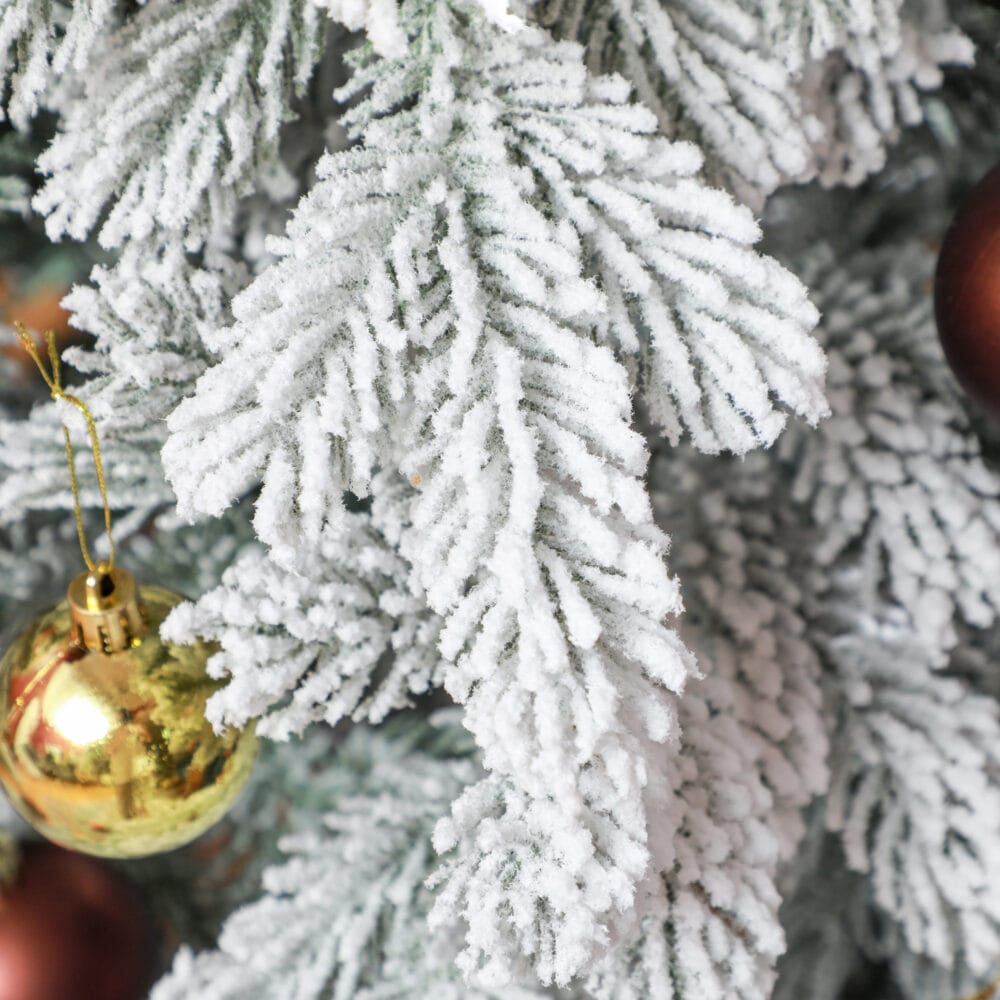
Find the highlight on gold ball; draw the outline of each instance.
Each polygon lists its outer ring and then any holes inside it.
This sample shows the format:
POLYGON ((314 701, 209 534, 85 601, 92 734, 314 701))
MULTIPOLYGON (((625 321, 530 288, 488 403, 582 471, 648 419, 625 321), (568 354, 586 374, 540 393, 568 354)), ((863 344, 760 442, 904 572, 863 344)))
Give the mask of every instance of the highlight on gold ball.
POLYGON ((253 726, 216 733, 205 715, 206 702, 222 683, 209 677, 206 667, 213 648, 207 644, 180 645, 162 641, 158 629, 168 613, 184 598, 159 586, 138 586, 131 573, 115 565, 110 513, 96 428, 85 403, 63 391, 58 356, 49 337, 49 372, 26 330, 17 334, 39 368, 54 397, 65 399, 81 410, 87 423, 105 514, 109 559, 95 563, 86 542, 72 447, 68 431, 64 431, 80 544, 87 570, 71 581, 66 599, 34 619, 0 659, 0 781, 17 811, 44 836, 66 847, 105 857, 136 857, 173 849, 191 841, 220 819, 235 800, 249 776, 258 748, 253 726))

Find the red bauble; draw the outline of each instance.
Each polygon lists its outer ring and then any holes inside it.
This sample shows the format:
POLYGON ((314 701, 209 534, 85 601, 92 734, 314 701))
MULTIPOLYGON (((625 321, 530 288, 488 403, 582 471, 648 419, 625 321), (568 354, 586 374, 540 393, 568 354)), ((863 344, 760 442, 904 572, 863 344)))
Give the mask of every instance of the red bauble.
POLYGON ((20 870, 14 885, 0 889, 0 1000, 141 1000, 148 994, 156 964, 156 938, 152 921, 136 889, 105 863, 44 843, 30 843, 23 846, 20 870))
POLYGON ((961 207, 945 237, 938 262, 935 284, 935 299, 938 330, 948 362, 965 390, 995 415, 1000 417, 1000 167, 996 167, 978 184, 961 207))

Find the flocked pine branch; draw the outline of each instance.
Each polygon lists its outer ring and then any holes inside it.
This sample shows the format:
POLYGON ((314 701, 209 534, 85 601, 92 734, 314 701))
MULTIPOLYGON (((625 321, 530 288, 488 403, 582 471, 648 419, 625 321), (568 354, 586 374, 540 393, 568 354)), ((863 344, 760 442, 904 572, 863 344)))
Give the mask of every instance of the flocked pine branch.
POLYGON ((823 357, 806 335, 816 318, 799 282, 769 258, 750 251, 762 234, 749 213, 723 193, 706 188, 699 175, 703 157, 688 144, 669 144, 649 137, 654 121, 641 108, 625 106, 628 90, 620 80, 606 79, 589 83, 583 107, 551 109, 542 123, 528 113, 513 119, 518 151, 535 169, 547 200, 579 233, 586 263, 608 298, 601 334, 637 373, 651 417, 673 443, 686 431, 700 450, 744 452, 773 441, 785 423, 776 403, 813 421, 826 410, 822 393, 823 357), (605 104, 620 108, 612 129, 591 120, 612 116, 605 104))
MULTIPOLYGON (((771 508, 770 482, 760 462, 746 471, 735 509, 721 484, 732 490, 732 469, 711 474, 664 461, 654 472, 658 515, 680 533, 676 558, 694 587, 687 594, 684 637, 698 652, 707 676, 689 685, 679 707, 683 736, 679 750, 649 752, 651 775, 645 791, 648 815, 659 817, 650 837, 651 865, 637 902, 642 928, 627 935, 588 980, 588 995, 605 998, 765 998, 773 978, 773 964, 783 945, 774 880, 779 860, 790 857, 803 830, 799 810, 826 786, 824 722, 818 681, 819 663, 808 642, 787 552, 771 543, 777 528, 771 508)), ((469 968, 507 968, 527 942, 542 955, 557 954, 590 919, 580 888, 587 889, 589 852, 579 849, 568 828, 555 837, 544 834, 560 817, 544 804, 525 798, 495 777, 466 792, 436 833, 438 847, 456 851, 443 870, 444 887, 430 919, 445 927, 458 916, 470 925, 469 946, 459 960, 469 968), (540 901, 561 915, 554 928, 536 920, 540 901)))
POLYGON ((901 128, 921 121, 920 92, 940 87, 942 64, 971 62, 972 45, 950 22, 942 0, 857 0, 811 0, 807 3, 744 0, 708 5, 691 0, 602 0, 596 3, 556 5, 556 30, 585 42, 591 67, 621 72, 633 83, 640 99, 655 111, 666 135, 694 140, 706 153, 709 172, 755 209, 782 183, 806 181, 818 176, 827 184, 857 183, 885 163, 885 148, 897 139, 901 128))
POLYGON ((998 952, 995 853, 991 845, 998 810, 995 703, 958 677, 943 673, 963 622, 982 627, 995 623, 1000 540, 994 508, 999 483, 984 458, 961 398, 942 361, 926 292, 932 261, 924 246, 889 244, 876 253, 861 253, 833 271, 829 252, 821 249, 809 265, 824 313, 820 335, 830 357, 829 386, 833 416, 813 435, 792 434, 780 444, 792 478, 790 500, 799 505, 811 537, 810 634, 821 644, 828 666, 826 684, 836 720, 831 730, 833 780, 825 815, 829 826, 840 833, 848 866, 868 875, 875 906, 896 923, 904 949, 943 965, 984 974, 998 952))
POLYGON ((478 770, 467 754, 447 755, 417 736, 427 725, 413 719, 400 737, 356 728, 342 747, 324 779, 327 794, 320 808, 327 813, 322 827, 284 838, 281 844, 289 858, 265 872, 262 898, 235 912, 224 925, 217 949, 197 955, 185 949, 175 958, 173 971, 153 990, 153 1000, 242 1000, 250 996, 264 1000, 313 1000, 431 996, 448 1000, 527 1000, 544 995, 529 988, 512 987, 499 990, 462 983, 453 964, 454 941, 428 932, 425 918, 432 896, 424 881, 436 862, 429 834, 436 819, 461 788, 474 780, 478 770))
MULTIPOLYGON (((199 636, 221 641, 223 649, 209 666, 216 675, 231 674, 232 680, 209 706, 216 721, 239 722, 268 710, 260 731, 281 737, 320 716, 332 722, 349 712, 376 721, 412 693, 421 691, 442 667, 436 644, 441 622, 412 594, 399 589, 402 561, 392 548, 404 526, 405 506, 398 501, 411 487, 380 474, 371 515, 352 515, 353 530, 338 536, 325 533, 315 553, 293 574, 280 568, 262 552, 245 555, 229 570, 220 587, 176 612, 164 628, 175 638, 199 636), (269 625, 265 635, 260 632, 261 619, 269 625)), ((466 791, 453 809, 457 818, 466 822, 470 839, 463 843, 447 829, 438 830, 436 847, 453 854, 435 880, 450 883, 435 908, 435 927, 470 924, 462 967, 479 981, 506 980, 513 970, 529 973, 522 951, 533 958, 542 977, 553 978, 556 960, 588 953, 605 934, 600 923, 614 906, 627 907, 633 881, 641 874, 645 858, 641 816, 620 814, 588 831, 548 797, 537 799, 500 777, 492 777, 466 791), (510 870, 516 854, 521 877, 497 883, 496 865, 510 870), (490 967, 475 975, 476 960, 487 956, 476 947, 488 935, 490 967), (633 843, 621 827, 623 818, 631 820, 633 843), (573 855, 566 854, 568 841, 577 843, 573 855)))
POLYGON ((833 736, 832 783, 826 810, 827 827, 839 832, 849 867, 867 874, 877 906, 894 920, 909 949, 946 967, 962 964, 974 973, 985 974, 993 965, 1000 950, 1000 858, 994 846, 1000 819, 1000 789, 997 785, 1000 733, 995 701, 971 690, 961 680, 936 671, 924 643, 915 639, 911 624, 892 612, 874 609, 866 621, 857 616, 825 641, 825 651, 834 667, 838 731, 833 736))
POLYGON ((53 604, 61 596, 54 580, 65 586, 67 567, 66 554, 74 552, 76 525, 63 519, 61 524, 45 524, 32 528, 20 521, 0 528, 0 615, 6 620, 9 614, 12 620, 17 612, 47 595, 51 595, 53 604))
POLYGON ((107 42, 83 80, 83 92, 64 108, 60 132, 38 162, 49 179, 33 202, 37 210, 48 217, 47 230, 52 240, 68 235, 80 240, 97 227, 100 243, 109 248, 156 233, 182 239, 188 248, 198 248, 218 226, 228 223, 237 197, 248 194, 276 160, 280 126, 290 116, 292 99, 304 90, 319 56, 322 15, 306 0, 192 0, 181 5, 165 0, 151 0, 107 42))
MULTIPOLYGON (((408 38, 400 22, 398 3, 393 0, 312 0, 319 6, 325 9, 333 20, 343 24, 352 31, 364 30, 373 50, 380 56, 395 58, 403 56, 407 50, 408 38)), ((511 30, 522 27, 524 22, 519 16, 511 12, 507 0, 476 0, 483 14, 499 26, 511 30)))
MULTIPOLYGON (((348 95, 359 98, 347 120, 364 147, 327 157, 278 250, 285 256, 235 301, 237 324, 209 340, 222 358, 173 415, 165 460, 184 509, 216 513, 262 478, 255 525, 277 563, 296 567, 298 549, 320 537, 346 489, 366 494, 377 465, 399 466, 417 487, 400 547, 431 609, 443 616, 444 680, 497 776, 469 809, 486 817, 512 808, 516 836, 534 844, 571 833, 586 853, 575 863, 589 910, 562 923, 537 898, 517 945, 543 978, 567 982, 614 933, 645 863, 643 730, 662 740, 673 728, 673 708, 663 689, 680 689, 691 660, 661 619, 679 608, 641 480, 646 451, 632 428, 629 374, 604 340, 635 370, 641 337, 635 298, 652 288, 662 308, 656 348, 693 358, 676 404, 689 426, 712 428, 706 446, 744 449, 776 434, 781 422, 770 395, 813 417, 821 408, 822 358, 805 335, 815 316, 797 282, 749 249, 757 233, 749 218, 693 181, 693 153, 652 138, 653 119, 626 101, 621 82, 588 79, 574 46, 554 44, 536 30, 509 36, 472 7, 440 3, 404 5, 412 49, 403 60, 363 59, 348 95), (581 240, 592 236, 597 286, 581 261, 581 240), (539 208, 547 203, 573 213, 558 226, 539 208), (714 304, 711 316, 692 304, 698 291, 714 304), (706 207, 693 213, 685 207, 697 192, 706 207), (641 164, 657 181, 637 176, 641 164)), ((475 833, 450 888, 460 899, 488 859, 475 833)), ((482 954, 473 929, 466 961, 482 954)), ((489 972, 505 975, 499 954, 489 972)))
POLYGON ((900 5, 899 24, 885 24, 882 18, 873 26, 856 24, 845 32, 844 44, 824 60, 804 66, 801 86, 804 112, 815 116, 823 124, 817 145, 817 178, 828 187, 841 184, 856 185, 885 166, 887 148, 898 139, 903 129, 924 121, 923 95, 942 86, 944 66, 972 64, 974 51, 972 43, 952 22, 945 0, 911 0, 900 5))
MULTIPOLYGON (((760 235, 747 213, 697 183, 697 153, 652 137, 653 122, 642 109, 627 104, 619 82, 587 79, 572 47, 551 45, 540 32, 509 37, 472 15, 467 31, 484 35, 457 53, 434 53, 418 45, 404 61, 376 62, 359 73, 356 88, 373 83, 369 97, 347 119, 366 148, 328 157, 318 167, 323 179, 301 206, 285 240, 272 246, 287 258, 263 276, 234 304, 239 323, 213 340, 223 359, 176 415, 168 459, 191 444, 196 462, 176 462, 175 483, 184 509, 216 513, 262 474, 268 457, 290 480, 283 490, 302 495, 301 475, 322 492, 322 507, 334 506, 341 487, 367 492, 372 467, 391 456, 395 425, 416 420, 401 403, 430 392, 440 376, 402 370, 403 346, 426 346, 472 296, 435 282, 436 267, 451 266, 449 241, 440 266, 435 243, 443 239, 449 184, 486 213, 504 202, 511 216, 497 215, 496 245, 489 247, 488 269, 505 284, 526 283, 514 300, 536 301, 545 281, 560 293, 559 307, 598 329, 634 366, 648 352, 649 399, 672 437, 689 427, 703 448, 741 450, 773 440, 782 423, 772 399, 813 419, 821 413, 822 358, 804 335, 816 319, 799 283, 749 247, 760 235), (530 205, 514 211, 529 195, 571 215, 558 229, 544 223, 530 205), (583 239, 606 297, 580 283, 579 239, 583 239), (335 466, 325 482, 307 466, 328 449, 335 466), (270 389, 283 375, 314 372, 277 398, 270 389), (295 410, 300 424, 291 436, 284 434, 284 417, 295 410), (420 93, 418 85, 434 69, 441 84, 420 93), (289 333, 307 324, 311 334, 290 342, 289 333), (481 178, 486 164, 497 171, 492 187, 481 178), (403 98, 419 98, 415 111, 399 106, 403 98), (444 126, 453 118, 462 125, 453 135, 444 126), (528 160, 530 173, 515 170, 517 160, 528 160), (414 258, 433 248, 429 263, 414 258)), ((494 218, 484 214, 477 230, 454 232, 477 254, 494 218)))
POLYGON ((299 562, 294 573, 276 564, 260 548, 249 548, 226 572, 218 587, 174 611, 163 632, 176 641, 213 640, 222 647, 209 661, 210 674, 229 681, 208 703, 209 718, 218 725, 240 725, 259 717, 258 733, 281 740, 320 719, 332 725, 346 717, 378 723, 389 713, 438 682, 440 620, 426 608, 422 594, 407 587, 409 566, 396 549, 408 487, 399 476, 380 476, 373 512, 351 515, 349 526, 341 533, 325 530, 316 548, 299 562))
MULTIPOLYGON (((30 418, 0 422, 0 502, 5 505, 0 520, 17 520, 32 510, 72 510, 73 502, 67 472, 62 428, 64 420, 79 451, 81 502, 87 507, 98 507, 101 502, 94 467, 85 450, 86 427, 67 407, 45 403, 35 408, 30 418)), ((171 493, 163 478, 157 450, 160 440, 139 434, 130 435, 131 441, 114 446, 104 463, 111 506, 145 511, 148 515, 171 501, 171 493)))
POLYGON ((695 683, 684 698, 679 717, 687 735, 678 753, 654 771, 649 799, 663 825, 654 837, 652 875, 640 886, 641 925, 611 955, 595 964, 587 983, 587 993, 602 1000, 767 1000, 774 977, 773 967, 785 944, 778 914, 780 899, 773 876, 780 857, 779 842, 770 827, 771 794, 763 779, 753 744, 730 713, 739 692, 720 684, 706 697, 695 683), (675 790, 673 796, 657 788, 661 783, 675 790))
POLYGON ((312 0, 316 5, 326 10, 331 19, 342 24, 352 31, 364 30, 367 38, 374 50, 382 56, 391 57, 401 56, 406 51, 407 39, 399 20, 398 4, 394 0, 312 0))
MULTIPOLYGON (((229 673, 234 679, 209 705, 217 721, 238 722, 271 708, 260 729, 279 737, 319 716, 333 722, 348 712, 377 721, 411 692, 420 692, 440 669, 440 655, 435 647, 440 623, 415 596, 399 590, 401 560, 391 547, 400 532, 403 505, 390 499, 410 487, 379 475, 372 515, 353 515, 354 529, 338 538, 326 533, 313 557, 294 575, 280 569, 261 552, 244 557, 229 570, 221 587, 176 612, 165 628, 176 638, 199 636, 221 640, 223 649, 210 666, 215 674, 229 673), (267 634, 260 634, 260 620, 267 622, 267 634)), ((589 950, 602 934, 599 917, 613 904, 625 906, 645 857, 640 838, 629 847, 628 837, 611 823, 584 830, 549 799, 536 800, 500 778, 491 778, 464 793, 454 811, 470 828, 472 842, 464 843, 436 879, 450 884, 436 907, 436 927, 471 924, 463 968, 474 972, 478 941, 488 941, 492 969, 486 969, 486 980, 509 978, 512 969, 528 971, 520 951, 533 955, 544 977, 554 976, 553 962, 570 948, 589 950), (515 854, 520 877, 497 884, 497 863, 511 871, 515 854), (483 805, 494 812, 470 814, 470 804, 483 805), (574 855, 566 855, 569 840, 577 841, 574 855)), ((446 853, 458 846, 458 836, 441 829, 435 843, 446 853)), ((641 817, 630 817, 641 833, 641 817)))
POLYGON ((827 787, 826 746, 818 660, 809 643, 790 551, 772 542, 790 526, 777 524, 766 461, 755 455, 741 471, 663 457, 655 463, 652 475, 658 518, 676 530, 675 562, 687 582, 683 636, 697 653, 705 676, 690 684, 680 705, 681 751, 662 757, 647 790, 649 814, 661 817, 651 836, 652 866, 640 893, 641 931, 600 965, 588 984, 592 995, 609 1000, 767 1000, 774 980, 774 964, 784 945, 776 880, 779 862, 791 858, 805 829, 799 812, 827 787))
MULTIPOLYGON (((868 983, 893 984, 895 994, 910 1000, 971 997, 992 980, 996 966, 974 950, 968 957, 962 948, 964 929, 952 906, 962 895, 978 934, 995 906, 994 892, 974 890, 980 881, 975 850, 984 851, 984 869, 993 870, 986 830, 975 831, 980 803, 990 818, 995 810, 995 764, 985 775, 972 760, 987 761, 975 749, 975 729, 992 729, 986 700, 972 694, 973 713, 979 721, 968 726, 956 721, 971 690, 955 678, 913 666, 923 660, 922 652, 898 623, 870 621, 857 642, 838 645, 829 663, 845 670, 836 733, 833 834, 825 803, 812 811, 811 833, 784 876, 782 918, 789 935, 789 949, 781 961, 773 1000, 836 1000, 868 983), (929 955, 923 927, 945 927, 956 950, 946 965, 929 955), (852 865, 844 856, 844 807, 854 827, 852 865), (852 803, 855 788, 867 791, 865 803, 852 803), (885 670, 893 657, 902 657, 902 669, 885 670), (969 781, 958 773, 967 769, 974 772, 969 781), (957 794, 948 786, 956 780, 962 789, 957 794), (947 802, 943 824, 940 800, 947 802), (948 730, 934 735, 942 721, 948 730), (903 763, 912 754, 919 764, 903 763), (950 747, 943 756, 938 741, 950 747), (941 846, 951 840, 959 850, 941 846), (986 792, 982 803, 976 788, 986 792)), ((986 947, 996 928, 978 939, 986 947)))
MULTIPOLYGON (((127 251, 112 268, 96 267, 90 285, 79 285, 63 300, 75 326, 95 336, 92 348, 66 350, 66 362, 92 377, 79 392, 94 413, 104 444, 104 462, 112 505, 118 509, 133 508, 150 512, 172 503, 172 495, 163 478, 159 452, 166 434, 165 419, 207 366, 208 356, 201 342, 202 334, 228 320, 227 298, 246 280, 239 266, 218 254, 214 267, 193 267, 176 248, 153 256, 127 251)), ((0 424, 0 502, 3 520, 15 521, 31 509, 72 509, 61 424, 65 419, 78 439, 83 435, 81 420, 71 406, 49 402, 36 406, 28 418, 7 420, 0 424)), ((99 490, 85 449, 81 449, 81 496, 84 506, 100 506, 99 490)))
POLYGON ((0 88, 4 101, 3 110, 18 128, 24 129, 63 77, 68 74, 85 75, 95 49, 99 49, 120 17, 120 5, 114 0, 74 0, 68 3, 57 0, 5 0, 0 6, 0 88))
POLYGON ((621 72, 635 87, 638 98, 656 112, 660 127, 667 135, 693 140, 707 155, 710 175, 730 188, 742 200, 759 209, 765 196, 785 181, 807 178, 814 170, 811 143, 817 123, 803 115, 793 76, 781 59, 765 50, 759 16, 745 0, 731 0, 711 7, 689 0, 602 0, 596 3, 568 5, 557 28, 580 39, 587 47, 589 63, 595 70, 621 72))
POLYGON ((802 586, 804 534, 784 503, 776 502, 774 469, 767 456, 760 452, 736 464, 661 451, 653 462, 651 477, 657 522, 674 527, 674 563, 682 580, 686 611, 680 633, 698 653, 704 675, 697 683, 703 697, 740 727, 762 781, 771 794, 770 826, 784 859, 792 856, 805 832, 801 810, 828 787, 827 752, 819 658, 810 635, 807 608, 811 594, 802 586))
POLYGON ((794 71, 798 72, 807 61, 815 63, 832 52, 842 49, 851 39, 877 37, 888 52, 901 46, 901 14, 902 0, 803 0, 799 3, 788 3, 781 0, 764 0, 760 4, 761 23, 770 48, 794 71))
POLYGON ((566 985, 636 924, 631 909, 635 882, 642 876, 648 862, 643 814, 634 789, 633 761, 608 740, 609 748, 618 753, 596 774, 583 774, 584 816, 573 815, 551 798, 528 794, 503 774, 495 773, 464 789, 434 831, 433 845, 445 858, 430 880, 436 894, 428 920, 432 930, 464 944, 453 960, 468 980, 500 988, 513 981, 529 978, 566 985), (620 766, 620 774, 608 774, 608 764, 620 766))
POLYGON ((91 378, 88 387, 93 412, 111 438, 122 437, 128 427, 143 430, 158 427, 208 366, 210 356, 201 342, 204 336, 229 319, 228 300, 249 280, 243 265, 217 252, 203 266, 193 266, 176 245, 155 255, 130 247, 111 268, 95 267, 88 285, 77 285, 61 303, 70 312, 72 324, 94 337, 91 348, 66 351, 66 361, 91 378))
MULTIPOLYGON (((600 307, 598 292, 582 280, 575 240, 549 222, 525 197, 528 177, 511 163, 491 109, 495 82, 463 60, 486 55, 512 73, 520 50, 503 44, 505 35, 470 17, 475 47, 462 39, 455 10, 441 3, 425 12, 434 28, 409 60, 385 64, 386 82, 375 81, 374 101, 422 68, 438 77, 419 105, 370 124, 364 149, 333 157, 291 228, 297 253, 265 274, 238 305, 242 327, 219 337, 227 356, 172 418, 176 436, 165 454, 183 494, 192 482, 177 464, 185 437, 200 439, 190 454, 218 458, 204 411, 235 409, 227 418, 229 468, 199 470, 199 503, 224 504, 255 463, 270 455, 256 520, 259 532, 282 557, 321 523, 345 486, 366 493, 374 464, 402 436, 412 477, 423 481, 411 507, 413 528, 402 546, 432 609, 448 617, 442 640, 447 687, 462 702, 490 767, 516 777, 515 792, 547 806, 593 856, 587 932, 554 956, 536 954, 543 975, 568 981, 627 909, 632 884, 644 868, 643 765, 631 728, 668 735, 673 717, 664 695, 641 676, 678 688, 689 668, 686 655, 660 620, 677 605, 640 481, 646 454, 631 428, 627 377, 610 352, 587 336, 586 316, 600 307), (417 353, 407 405, 402 364, 408 333, 417 353), (301 387, 319 398, 294 399, 284 379, 301 366, 308 370, 301 387), (620 861, 609 858, 599 825, 633 849, 620 861), (389 144, 410 151, 411 163, 377 168, 389 144), (295 406, 298 440, 275 434, 295 406), (258 367, 265 357, 284 398, 275 397, 258 367), (330 199, 357 199, 330 212, 330 199)), ((512 101, 533 93, 524 82, 507 90, 512 101)))
POLYGON ((808 507, 808 515, 820 530, 813 556, 820 567, 863 561, 861 601, 875 601, 883 587, 888 589, 926 645, 933 662, 955 645, 954 616, 981 627, 993 623, 1000 604, 996 581, 1000 576, 1000 478, 984 461, 978 440, 944 364, 927 291, 934 257, 921 245, 890 245, 875 254, 858 254, 849 264, 834 267, 830 250, 819 250, 807 267, 824 315, 819 335, 830 357, 829 394, 833 415, 816 431, 794 430, 778 444, 793 475, 791 496, 808 507))

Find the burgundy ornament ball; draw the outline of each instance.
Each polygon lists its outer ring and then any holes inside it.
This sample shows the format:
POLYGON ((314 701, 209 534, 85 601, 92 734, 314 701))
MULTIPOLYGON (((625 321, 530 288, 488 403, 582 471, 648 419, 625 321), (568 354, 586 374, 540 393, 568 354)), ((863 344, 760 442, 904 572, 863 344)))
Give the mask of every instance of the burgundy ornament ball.
POLYGON ((151 986, 156 965, 157 945, 153 922, 137 890, 105 863, 44 843, 23 844, 20 868, 14 884, 0 888, 0 1000, 143 1000, 151 986))
POLYGON ((938 331, 947 360, 964 389, 995 416, 1000 418, 1000 169, 998 165, 975 187, 956 215, 943 241, 935 279, 935 302, 938 331))

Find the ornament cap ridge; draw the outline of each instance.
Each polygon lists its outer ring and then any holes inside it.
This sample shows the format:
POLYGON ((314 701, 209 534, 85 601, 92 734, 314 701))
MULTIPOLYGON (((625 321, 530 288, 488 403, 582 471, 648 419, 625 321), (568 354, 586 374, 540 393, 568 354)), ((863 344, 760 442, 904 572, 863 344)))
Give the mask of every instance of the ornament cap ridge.
POLYGON ((122 651, 137 643, 146 629, 145 615, 139 601, 134 576, 126 570, 101 562, 92 569, 79 574, 68 587, 67 598, 74 627, 74 638, 77 643, 90 651, 108 654, 122 651))

